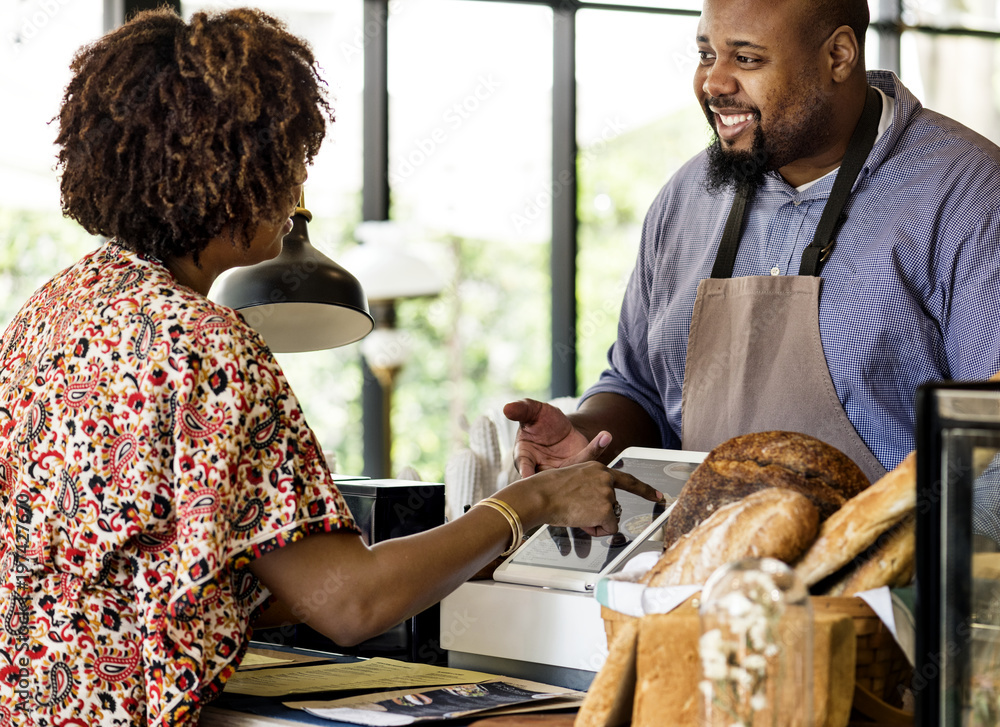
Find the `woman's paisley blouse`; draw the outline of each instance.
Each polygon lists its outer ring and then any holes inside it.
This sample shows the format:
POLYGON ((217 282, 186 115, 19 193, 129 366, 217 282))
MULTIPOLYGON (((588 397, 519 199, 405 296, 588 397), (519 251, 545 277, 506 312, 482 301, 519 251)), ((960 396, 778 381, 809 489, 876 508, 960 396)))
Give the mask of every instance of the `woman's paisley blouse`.
POLYGON ((356 528, 287 381, 261 338, 234 312, 177 283, 163 265, 127 251, 109 242, 51 280, 28 300, 0 340, 0 725, 195 724, 201 705, 217 695, 240 661, 250 635, 249 621, 269 595, 247 568, 251 560, 311 532, 356 528))

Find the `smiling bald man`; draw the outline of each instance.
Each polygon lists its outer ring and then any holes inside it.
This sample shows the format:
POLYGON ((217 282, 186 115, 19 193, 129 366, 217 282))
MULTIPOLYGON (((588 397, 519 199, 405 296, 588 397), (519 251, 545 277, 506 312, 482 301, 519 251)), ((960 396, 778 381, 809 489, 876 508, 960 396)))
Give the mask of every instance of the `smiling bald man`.
MULTIPOLYGON (((515 455, 522 474, 590 458, 607 459, 629 445, 707 450, 737 435, 776 429, 804 432, 830 443, 849 455, 873 482, 914 448, 914 395, 919 384, 938 379, 986 379, 1000 369, 1000 272, 996 252, 1000 243, 1000 148, 956 121, 928 109, 889 71, 866 71, 863 44, 869 18, 865 0, 705 0, 697 32, 698 63, 694 76, 694 93, 714 133, 710 146, 690 159, 664 186, 646 215, 637 260, 623 302, 617 339, 609 350, 609 366, 570 416, 530 399, 506 405, 506 415, 521 424, 515 455)), ((981 532, 999 541, 1000 519, 990 516, 977 522, 981 532)))

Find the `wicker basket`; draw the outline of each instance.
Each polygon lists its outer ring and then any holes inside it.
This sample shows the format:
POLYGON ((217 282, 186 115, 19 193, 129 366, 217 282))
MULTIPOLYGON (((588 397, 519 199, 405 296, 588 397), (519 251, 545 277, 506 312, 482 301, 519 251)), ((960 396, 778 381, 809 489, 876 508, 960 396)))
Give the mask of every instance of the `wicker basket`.
MULTIPOLYGON (((814 611, 845 614, 852 618, 857 641, 855 684, 868 692, 878 703, 873 705, 869 699, 855 701, 855 710, 862 715, 886 719, 886 715, 902 718, 909 716, 901 711, 903 694, 912 677, 913 669, 890 631, 864 600, 853 597, 833 597, 815 596, 811 598, 814 611)), ((634 617, 617 612, 602 606, 602 615, 609 645, 617 626, 634 617)), ((692 608, 698 609, 700 593, 685 601, 678 609, 692 608)))
POLYGON ((862 599, 853 597, 819 597, 811 597, 814 611, 822 610, 850 615, 853 619, 857 641, 855 683, 862 687, 887 704, 894 707, 901 707, 903 691, 908 688, 913 674, 913 668, 900 648, 890 630, 862 599))

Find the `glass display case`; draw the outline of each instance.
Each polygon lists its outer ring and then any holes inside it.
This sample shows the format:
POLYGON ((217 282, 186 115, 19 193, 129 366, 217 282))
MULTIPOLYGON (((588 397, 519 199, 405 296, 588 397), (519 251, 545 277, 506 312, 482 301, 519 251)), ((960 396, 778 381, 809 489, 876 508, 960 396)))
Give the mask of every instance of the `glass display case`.
POLYGON ((1000 542, 1000 382, 964 383, 940 382, 924 385, 917 393, 917 510, 916 604, 917 632, 914 682, 917 727, 943 726, 983 727, 1000 724, 1000 542))

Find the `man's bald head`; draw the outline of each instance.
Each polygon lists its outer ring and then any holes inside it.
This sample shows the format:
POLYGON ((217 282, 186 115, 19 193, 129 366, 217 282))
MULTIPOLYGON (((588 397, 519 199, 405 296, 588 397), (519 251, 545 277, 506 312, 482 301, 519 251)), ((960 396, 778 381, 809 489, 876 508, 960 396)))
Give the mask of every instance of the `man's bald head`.
POLYGON ((811 38, 817 47, 822 43, 840 26, 849 26, 855 34, 859 48, 863 57, 865 38, 870 19, 870 15, 867 0, 793 0, 800 8, 800 23, 804 38, 811 38))

